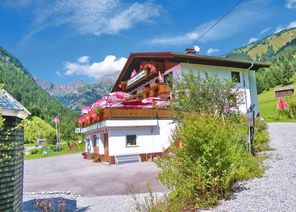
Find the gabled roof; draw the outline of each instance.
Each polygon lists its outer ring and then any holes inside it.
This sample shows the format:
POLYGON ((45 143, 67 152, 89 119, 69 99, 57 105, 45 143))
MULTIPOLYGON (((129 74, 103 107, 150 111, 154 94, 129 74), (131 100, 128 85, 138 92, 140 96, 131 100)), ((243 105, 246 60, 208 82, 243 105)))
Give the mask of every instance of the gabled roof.
POLYGON ((215 57, 203 56, 191 54, 180 53, 166 52, 147 52, 145 53, 131 53, 117 80, 112 90, 115 91, 117 86, 122 80, 126 80, 126 76, 130 76, 133 69, 138 68, 142 61, 147 61, 147 62, 151 61, 166 62, 181 63, 198 64, 216 66, 220 66, 238 68, 247 69, 251 67, 251 70, 257 70, 260 68, 269 67, 271 64, 248 61, 228 59, 220 57, 215 57))
POLYGON ((0 114, 4 115, 5 116, 14 116, 19 118, 24 119, 31 114, 27 109, 23 106, 4 89, 0 88, 0 114))

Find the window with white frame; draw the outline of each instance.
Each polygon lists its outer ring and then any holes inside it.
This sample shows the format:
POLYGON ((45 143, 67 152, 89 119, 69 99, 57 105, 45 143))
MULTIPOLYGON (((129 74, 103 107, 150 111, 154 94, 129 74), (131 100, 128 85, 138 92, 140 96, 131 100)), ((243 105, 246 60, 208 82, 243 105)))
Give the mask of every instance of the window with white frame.
POLYGON ((126 146, 137 146, 137 136, 135 135, 127 135, 126 138, 126 146))

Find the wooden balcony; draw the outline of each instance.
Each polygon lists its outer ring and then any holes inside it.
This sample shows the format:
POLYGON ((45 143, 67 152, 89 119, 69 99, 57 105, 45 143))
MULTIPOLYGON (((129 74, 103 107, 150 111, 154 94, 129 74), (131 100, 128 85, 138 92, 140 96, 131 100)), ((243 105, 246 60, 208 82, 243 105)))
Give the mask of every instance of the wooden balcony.
POLYGON ((85 122, 84 122, 82 126, 80 127, 85 127, 104 120, 113 119, 118 119, 116 120, 125 119, 169 119, 173 118, 173 114, 170 109, 160 109, 156 108, 152 109, 129 108, 128 108, 105 108, 103 111, 94 118, 89 114, 85 115, 79 118, 84 118, 89 120, 85 122), (91 118, 86 118, 89 117, 91 118))

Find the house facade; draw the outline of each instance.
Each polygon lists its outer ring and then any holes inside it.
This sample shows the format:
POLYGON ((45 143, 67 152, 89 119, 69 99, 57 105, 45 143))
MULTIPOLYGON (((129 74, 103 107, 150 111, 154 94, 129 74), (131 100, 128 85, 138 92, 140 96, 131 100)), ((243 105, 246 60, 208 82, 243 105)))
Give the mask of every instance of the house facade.
POLYGON ((158 52, 154 53, 134 53, 130 55, 111 92, 126 92, 132 96, 128 100, 124 100, 119 104, 109 105, 100 110, 100 114, 92 115, 93 111, 90 111, 79 118, 86 120, 81 127, 81 133, 84 133, 86 140, 86 152, 99 155, 102 161, 112 164, 118 163, 126 157, 126 161, 131 160, 147 161, 161 155, 172 145, 171 140, 172 130, 176 127, 169 106, 169 101, 172 97, 170 92, 171 78, 178 78, 188 71, 199 74, 203 77, 206 73, 215 75, 223 79, 230 80, 234 80, 236 87, 240 90, 243 95, 243 100, 240 102, 239 109, 242 113, 246 113, 247 109, 254 104, 256 115, 258 112, 258 105, 256 83, 256 72, 259 68, 268 67, 268 64, 258 63, 247 61, 232 60, 223 58, 202 56, 191 54, 186 54, 166 52, 158 52))

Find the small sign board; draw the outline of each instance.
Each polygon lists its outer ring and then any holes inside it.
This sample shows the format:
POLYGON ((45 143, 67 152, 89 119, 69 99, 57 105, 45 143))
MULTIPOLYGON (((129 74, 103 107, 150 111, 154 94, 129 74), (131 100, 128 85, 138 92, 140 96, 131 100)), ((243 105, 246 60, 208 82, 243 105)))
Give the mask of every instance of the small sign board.
POLYGON ((146 72, 144 70, 140 72, 139 73, 129 80, 127 82, 127 86, 129 86, 139 80, 146 76, 146 72))
POLYGON ((255 120, 254 111, 248 111, 246 115, 247 115, 247 123, 249 127, 254 127, 255 125, 255 120))
POLYGON ((80 132, 81 134, 81 128, 75 128, 75 133, 79 134, 80 132))

